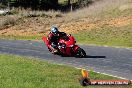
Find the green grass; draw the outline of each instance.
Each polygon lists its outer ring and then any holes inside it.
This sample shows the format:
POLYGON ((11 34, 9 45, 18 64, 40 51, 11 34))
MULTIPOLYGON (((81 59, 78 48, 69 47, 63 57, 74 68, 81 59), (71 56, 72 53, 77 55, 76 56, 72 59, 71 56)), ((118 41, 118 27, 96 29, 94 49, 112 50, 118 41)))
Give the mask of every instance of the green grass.
POLYGON ((65 2, 69 1, 67 0, 58 0, 59 4, 65 4, 65 2))
MULTIPOLYGON (((36 60, 32 58, 23 57, 17 56, 12 55, 0 54, 0 88, 84 88, 82 87, 81 87, 78 81, 78 79, 81 75, 80 70, 76 69, 75 68, 62 65, 56 65, 58 64, 51 62, 52 63, 45 62, 47 61, 38 60, 38 59, 36 60)), ((90 71, 89 74, 90 78, 93 79, 118 79, 113 77, 100 74, 90 71)), ((97 88, 111 88, 111 86, 97 86, 97 88)), ((132 86, 130 85, 128 86, 120 86, 120 88, 129 88, 132 86)), ((95 86, 90 86, 87 88, 95 88, 95 86)), ((117 88, 117 86, 112 86, 112 88, 117 88)))
POLYGON ((11 39, 16 40, 41 40, 43 36, 37 36, 39 35, 35 36, 15 36, 11 35, 9 36, 5 35, 1 35, 0 38, 1 39, 9 39, 13 40, 11 39))
POLYGON ((132 26, 130 25, 126 25, 128 26, 118 27, 113 27, 105 26, 101 28, 97 29, 93 29, 89 31, 88 30, 82 31, 79 33, 74 35, 76 39, 79 43, 88 44, 93 44, 102 45, 115 46, 130 47, 132 47, 132 26))
MULTIPOLYGON (((59 4, 66 5, 68 1, 69 0, 58 0, 59 4)), ((72 3, 76 3, 78 0, 71 0, 72 3)))

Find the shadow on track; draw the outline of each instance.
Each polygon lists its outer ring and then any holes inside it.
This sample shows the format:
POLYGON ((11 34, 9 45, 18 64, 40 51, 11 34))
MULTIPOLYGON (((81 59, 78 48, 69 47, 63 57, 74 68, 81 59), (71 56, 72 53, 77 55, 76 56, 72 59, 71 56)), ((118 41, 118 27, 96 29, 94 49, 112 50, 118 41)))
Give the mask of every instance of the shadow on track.
MULTIPOLYGON (((86 55, 86 57, 81 57, 84 58, 106 58, 106 56, 94 56, 86 55)), ((80 57, 71 56, 67 56, 59 55, 62 57, 73 57, 78 58, 80 57)))
POLYGON ((86 55, 85 59, 86 58, 106 58, 106 56, 94 56, 86 55))

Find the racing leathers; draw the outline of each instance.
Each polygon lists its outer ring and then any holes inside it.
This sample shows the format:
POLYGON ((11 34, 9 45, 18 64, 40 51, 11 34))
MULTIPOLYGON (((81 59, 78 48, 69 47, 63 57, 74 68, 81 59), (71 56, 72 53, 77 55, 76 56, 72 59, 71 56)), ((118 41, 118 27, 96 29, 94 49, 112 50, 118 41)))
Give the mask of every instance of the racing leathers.
POLYGON ((57 52, 55 51, 58 50, 58 41, 61 37, 66 36, 66 33, 62 32, 57 32, 59 33, 55 36, 50 32, 48 35, 49 45, 50 43, 50 48, 52 48, 53 52, 57 52))

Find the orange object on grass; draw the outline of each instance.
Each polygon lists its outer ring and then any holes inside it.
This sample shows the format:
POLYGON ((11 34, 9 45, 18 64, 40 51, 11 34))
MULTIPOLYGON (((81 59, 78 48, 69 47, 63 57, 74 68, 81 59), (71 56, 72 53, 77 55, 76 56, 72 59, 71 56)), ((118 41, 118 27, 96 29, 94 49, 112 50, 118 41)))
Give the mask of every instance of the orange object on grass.
POLYGON ((83 78, 88 78, 88 71, 84 70, 85 69, 81 69, 81 73, 83 78))

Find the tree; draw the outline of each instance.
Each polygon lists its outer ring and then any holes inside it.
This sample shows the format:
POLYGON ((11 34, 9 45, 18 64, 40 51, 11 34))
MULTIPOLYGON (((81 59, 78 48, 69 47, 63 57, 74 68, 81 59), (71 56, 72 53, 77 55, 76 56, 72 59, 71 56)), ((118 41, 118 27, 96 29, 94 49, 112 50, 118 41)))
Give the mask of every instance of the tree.
POLYGON ((26 8, 25 9, 27 8, 36 9, 34 10, 39 9, 45 9, 43 10, 47 9, 45 10, 54 9, 58 9, 58 0, 0 0, 0 4, 7 6, 16 7, 26 8))
POLYGON ((47 9, 45 10, 52 9, 57 9, 58 5, 58 0, 41 0, 40 3, 41 10, 42 9, 47 9))

